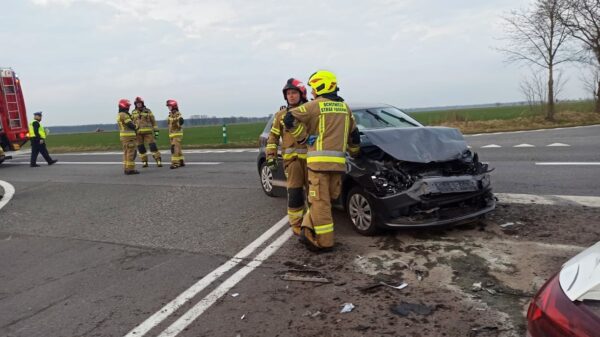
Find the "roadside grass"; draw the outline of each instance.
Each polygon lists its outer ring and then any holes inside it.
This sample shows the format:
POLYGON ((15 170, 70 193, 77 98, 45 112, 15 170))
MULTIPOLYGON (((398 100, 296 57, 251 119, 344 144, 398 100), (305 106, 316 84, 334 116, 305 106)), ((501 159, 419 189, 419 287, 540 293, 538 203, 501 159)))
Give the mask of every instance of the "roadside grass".
POLYGON ((590 101, 578 101, 576 102, 566 102, 558 103, 554 121, 550 122, 546 120, 541 106, 532 107, 524 106, 499 107, 468 109, 436 111, 414 113, 410 115, 425 125, 434 126, 443 126, 457 128, 464 134, 541 129, 574 126, 600 124, 600 114, 593 112, 594 103, 590 101))
MULTIPOLYGON (((457 128, 464 134, 510 131, 551 128, 586 125, 600 124, 600 114, 593 113, 593 101, 578 101, 576 102, 562 102, 557 104, 557 111, 554 122, 545 121, 541 107, 517 106, 450 110, 412 113, 411 116, 425 125, 434 126, 443 126, 457 128)), ((222 126, 217 125, 184 128, 183 149, 206 148, 228 148, 257 147, 259 136, 265 126, 265 122, 257 123, 233 124, 227 126, 227 144, 223 144, 222 126)), ((49 135, 47 144, 51 152, 72 152, 121 150, 118 132, 113 132, 66 134, 49 135)), ((160 149, 166 149, 170 148, 167 130, 161 128, 157 143, 160 149)))
MULTIPOLYGON (((222 127, 219 125, 184 128, 183 149, 202 148, 227 148, 256 147, 258 144, 258 138, 265 126, 265 123, 248 123, 246 124, 232 124, 227 126, 227 144, 223 144, 222 127)), ((50 151, 55 153, 62 152, 99 151, 117 150, 121 150, 121 146, 118 132, 114 131, 109 132, 65 134, 48 135, 47 145, 50 151)), ((161 129, 157 140, 157 144, 160 149, 170 149, 167 129, 161 129)))

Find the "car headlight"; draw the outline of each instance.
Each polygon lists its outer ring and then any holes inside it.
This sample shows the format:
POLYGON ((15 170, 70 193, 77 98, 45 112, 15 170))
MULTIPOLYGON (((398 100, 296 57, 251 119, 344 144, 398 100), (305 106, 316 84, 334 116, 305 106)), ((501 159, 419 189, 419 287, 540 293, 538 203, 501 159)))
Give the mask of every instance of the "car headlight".
POLYGON ((490 186, 491 184, 491 178, 489 174, 484 174, 481 180, 482 186, 484 188, 486 188, 490 186))

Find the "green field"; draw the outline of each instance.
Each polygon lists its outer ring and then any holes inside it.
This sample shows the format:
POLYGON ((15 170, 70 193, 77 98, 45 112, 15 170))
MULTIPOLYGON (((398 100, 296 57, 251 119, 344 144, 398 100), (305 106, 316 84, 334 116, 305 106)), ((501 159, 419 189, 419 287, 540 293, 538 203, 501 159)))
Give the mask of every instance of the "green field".
MULTIPOLYGON (((185 128, 183 142, 184 148, 213 147, 252 147, 258 145, 258 137, 265 127, 265 123, 249 123, 247 124, 233 124, 227 126, 228 143, 224 145, 222 134, 222 126, 206 126, 185 128)), ((65 151, 89 151, 116 150, 121 148, 118 132, 110 132, 66 134, 49 135, 47 142, 50 151, 60 152, 65 151)), ((160 149, 169 149, 168 133, 166 129, 161 129, 157 142, 160 149)))
MULTIPOLYGON (((527 106, 502 106, 486 108, 461 109, 412 113, 411 116, 426 125, 440 125, 458 128, 465 134, 472 133, 501 131, 524 130, 530 129, 593 124, 600 124, 600 114, 593 113, 593 101, 579 101, 558 103, 556 121, 552 122, 545 121, 541 107, 531 108, 527 106)), ((232 124, 227 126, 228 136, 228 142, 224 145, 222 134, 222 126, 218 125, 211 126, 191 127, 184 129, 183 148, 217 148, 254 147, 258 145, 258 138, 266 123, 248 123, 246 124, 232 124)), ((119 140, 118 132, 108 132, 94 133, 89 133, 49 135, 47 143, 51 152, 97 151, 112 150, 119 150, 121 146, 119 140)), ((169 149, 167 130, 161 128, 158 143, 160 149, 169 149)))
MULTIPOLYGON (((438 125, 447 122, 482 121, 497 120, 506 120, 538 116, 542 115, 541 107, 536 107, 534 110, 527 106, 498 106, 498 107, 462 109, 412 113, 411 116, 420 122, 426 125, 438 125)), ((578 101, 576 102, 571 102, 557 103, 556 107, 557 111, 585 112, 589 112, 593 111, 593 101, 578 101)))

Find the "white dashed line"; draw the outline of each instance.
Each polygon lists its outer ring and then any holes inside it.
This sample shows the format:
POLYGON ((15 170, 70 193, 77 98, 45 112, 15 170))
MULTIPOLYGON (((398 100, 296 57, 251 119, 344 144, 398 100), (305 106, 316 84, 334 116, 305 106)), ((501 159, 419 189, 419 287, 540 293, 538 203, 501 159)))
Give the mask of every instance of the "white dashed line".
POLYGON ((570 145, 562 143, 554 143, 547 145, 547 147, 570 147, 570 145))
POLYGON ((530 144, 524 143, 522 144, 521 144, 513 146, 515 148, 528 148, 535 147, 535 146, 530 144))
POLYGON ((536 162, 535 165, 544 166, 595 166, 600 165, 600 162, 536 162))
POLYGON ((482 148, 501 148, 501 146, 495 144, 492 144, 488 145, 482 146, 482 148))

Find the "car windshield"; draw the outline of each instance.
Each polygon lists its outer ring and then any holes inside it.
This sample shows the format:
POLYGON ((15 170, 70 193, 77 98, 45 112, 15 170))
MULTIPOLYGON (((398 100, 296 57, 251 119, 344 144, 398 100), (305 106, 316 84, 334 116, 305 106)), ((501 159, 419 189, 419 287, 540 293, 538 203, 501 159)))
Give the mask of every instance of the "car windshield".
POLYGON ((421 124, 398 109, 394 107, 381 107, 377 108, 360 109, 352 111, 359 129, 369 129, 407 127, 418 127, 422 126, 421 124))

